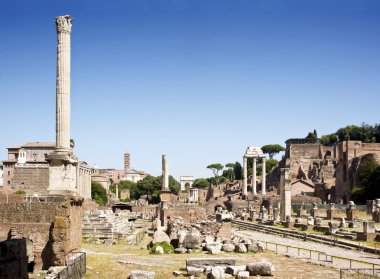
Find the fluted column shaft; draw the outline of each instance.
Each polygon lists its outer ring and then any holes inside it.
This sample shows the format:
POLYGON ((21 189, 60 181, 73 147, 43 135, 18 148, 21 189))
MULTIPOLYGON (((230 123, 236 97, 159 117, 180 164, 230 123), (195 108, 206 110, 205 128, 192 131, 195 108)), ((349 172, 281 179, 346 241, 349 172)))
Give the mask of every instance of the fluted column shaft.
POLYGON ((257 180, 257 174, 256 170, 257 160, 256 158, 253 158, 253 176, 252 181, 253 195, 256 196, 257 194, 256 184, 257 180))
POLYGON ((247 158, 245 155, 243 158, 243 182, 242 195, 245 196, 247 195, 247 158))
POLYGON ((166 157, 166 155, 162 155, 162 190, 169 191, 169 170, 168 163, 166 157))
POLYGON ((262 159, 262 194, 266 194, 266 159, 264 156, 262 159))
POLYGON ((56 18, 57 36, 57 60, 56 93, 56 146, 59 151, 70 151, 71 147, 70 146, 70 61, 71 51, 70 47, 72 18, 69 16, 61 16, 56 18))

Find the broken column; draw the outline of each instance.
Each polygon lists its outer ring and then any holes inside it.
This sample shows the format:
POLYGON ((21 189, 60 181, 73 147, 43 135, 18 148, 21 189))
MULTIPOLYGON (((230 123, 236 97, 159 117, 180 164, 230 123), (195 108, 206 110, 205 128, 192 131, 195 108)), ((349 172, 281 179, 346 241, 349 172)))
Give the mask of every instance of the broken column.
POLYGON ((49 185, 48 189, 49 193, 56 194, 67 192, 77 192, 77 159, 73 153, 70 137, 70 53, 70 41, 72 22, 72 16, 56 16, 57 46, 57 67, 56 90, 56 145, 55 150, 46 158, 49 162, 49 185))
POLYGON ((291 186, 290 169, 288 168, 282 168, 281 171, 280 185, 281 195, 281 219, 282 221, 286 221, 286 216, 291 216, 291 186))
POLYGON ((162 155, 162 187, 160 196, 161 200, 161 202, 167 202, 171 200, 170 198, 169 179, 169 169, 167 160, 166 155, 162 155))

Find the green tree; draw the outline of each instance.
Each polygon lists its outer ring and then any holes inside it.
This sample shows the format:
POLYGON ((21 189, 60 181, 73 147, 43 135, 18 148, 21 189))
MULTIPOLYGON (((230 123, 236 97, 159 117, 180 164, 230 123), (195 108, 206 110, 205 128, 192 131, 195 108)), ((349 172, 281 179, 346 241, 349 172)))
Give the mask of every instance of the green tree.
POLYGON ((227 169, 223 171, 223 176, 229 179, 229 181, 233 181, 235 178, 234 170, 235 164, 233 163, 227 163, 225 166, 227 169))
POLYGON ((195 179, 193 183, 193 187, 196 188, 200 188, 205 189, 209 187, 210 186, 210 182, 207 179, 203 178, 197 178, 199 179, 195 179))
MULTIPOLYGON (((132 197, 136 196, 137 187, 137 183, 136 182, 124 180, 125 181, 120 181, 118 184, 118 189, 119 189, 118 193, 118 197, 119 199, 121 195, 121 191, 127 189, 130 191, 130 197, 132 197)), ((115 194, 116 194, 116 184, 112 184, 109 189, 111 190, 109 191, 115 194)))
POLYGON ((322 145, 329 146, 333 146, 336 142, 337 144, 338 138, 338 137, 336 133, 331 133, 333 134, 323 135, 320 140, 320 141, 322 145))
POLYGON ((96 182, 92 182, 91 185, 91 197, 97 204, 102 205, 106 205, 108 201, 107 193, 106 190, 100 183, 96 182))
POLYGON ((267 159, 266 164, 266 172, 269 173, 272 169, 278 165, 278 161, 275 159, 267 159))
POLYGON ((359 166, 357 172, 357 178, 354 186, 351 193, 351 199, 358 203, 365 203, 366 200, 369 200, 380 195, 380 188, 377 186, 380 185, 380 167, 375 157, 371 154, 364 157, 361 164, 359 166))
POLYGON ((139 198, 143 195, 147 195, 148 198, 150 202, 157 203, 161 200, 159 198, 162 186, 162 181, 161 177, 156 177, 148 175, 143 179, 137 182, 137 193, 136 198, 138 199, 139 198))
POLYGON ((219 183, 219 171, 220 171, 224 168, 222 164, 218 163, 213 163, 215 164, 211 164, 207 166, 207 168, 212 170, 213 173, 215 178, 216 184, 217 186, 219 183))
POLYGON ((285 148, 282 146, 278 144, 268 144, 270 145, 265 145, 261 148, 263 152, 264 153, 269 155, 270 159, 273 159, 273 156, 279 153, 280 152, 285 151, 285 148))
POLYGON ((235 162, 235 165, 233 169, 234 173, 234 176, 236 180, 241 180, 242 178, 242 167, 240 163, 239 162, 235 162))
POLYGON ((353 125, 349 125, 343 128, 340 128, 337 132, 337 134, 339 138, 339 140, 354 140, 361 141, 367 143, 377 142, 376 141, 376 126, 374 127, 370 125, 364 123, 360 126, 353 125))
POLYGON ((313 131, 315 132, 309 132, 307 136, 304 138, 309 139, 317 139, 317 137, 316 130, 313 131))
POLYGON ((178 195, 180 191, 180 184, 173 176, 169 175, 169 188, 171 192, 172 193, 176 195, 178 195))

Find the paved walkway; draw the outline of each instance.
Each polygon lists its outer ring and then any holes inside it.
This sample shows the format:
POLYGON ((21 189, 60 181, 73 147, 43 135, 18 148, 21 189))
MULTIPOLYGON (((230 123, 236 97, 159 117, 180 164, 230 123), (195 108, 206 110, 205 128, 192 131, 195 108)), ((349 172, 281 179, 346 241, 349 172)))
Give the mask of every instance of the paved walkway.
MULTIPOLYGON (((375 255, 347 249, 310 242, 287 238, 259 232, 235 229, 233 233, 237 236, 265 242, 270 242, 278 244, 318 251, 322 253, 325 253, 330 256, 352 259, 351 264, 351 268, 372 268, 373 264, 377 264, 376 268, 380 268, 380 255, 375 255), (369 264, 360 263, 355 261, 361 261, 366 262, 369 264)), ((303 250, 298 251, 298 249, 292 248, 287 249, 286 247, 278 245, 277 248, 278 253, 288 255, 294 257, 310 258, 310 252, 303 250)), ((339 268, 350 268, 350 261, 334 258, 332 266, 339 268)), ((311 257, 311 261, 318 261, 318 252, 312 252, 311 257)), ((274 244, 268 244, 268 249, 275 250, 276 248, 274 244)), ((326 258, 321 255, 321 260, 326 258)))

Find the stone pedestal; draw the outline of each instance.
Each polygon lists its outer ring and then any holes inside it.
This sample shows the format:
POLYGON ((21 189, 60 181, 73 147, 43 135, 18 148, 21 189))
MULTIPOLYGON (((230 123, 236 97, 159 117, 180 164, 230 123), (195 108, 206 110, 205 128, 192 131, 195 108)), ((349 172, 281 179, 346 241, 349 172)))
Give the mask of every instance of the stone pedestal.
POLYGON ((49 185, 48 189, 49 194, 63 194, 67 192, 77 192, 77 166, 76 162, 71 160, 69 161, 65 160, 61 160, 54 157, 54 152, 48 158, 50 164, 49 169, 49 185))
POLYGON ((311 211, 311 216, 314 218, 320 217, 320 212, 318 208, 313 208, 311 211))
POLYGON ((334 219, 337 215, 338 214, 338 210, 336 208, 332 209, 333 208, 327 210, 327 219, 330 220, 334 219))
POLYGON ((375 223, 376 222, 370 221, 364 221, 363 224, 363 232, 366 233, 374 233, 376 232, 375 223))
POLYGON ((374 211, 372 214, 372 221, 376 222, 380 222, 380 211, 374 211))
POLYGON ((303 217, 307 216, 307 212, 306 209, 305 209, 301 207, 298 211, 297 213, 297 217, 303 217))
POLYGON ((171 200, 171 195, 170 191, 166 190, 161 190, 160 197, 161 202, 170 202, 171 200))
POLYGON ((353 209, 347 208, 346 211, 346 216, 347 221, 352 221, 358 218, 358 211, 359 213, 358 209, 354 208, 353 209))
POLYGON ((359 232, 358 234, 357 232, 357 240, 360 241, 375 241, 377 237, 377 233, 363 233, 359 232))

